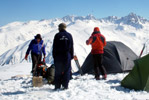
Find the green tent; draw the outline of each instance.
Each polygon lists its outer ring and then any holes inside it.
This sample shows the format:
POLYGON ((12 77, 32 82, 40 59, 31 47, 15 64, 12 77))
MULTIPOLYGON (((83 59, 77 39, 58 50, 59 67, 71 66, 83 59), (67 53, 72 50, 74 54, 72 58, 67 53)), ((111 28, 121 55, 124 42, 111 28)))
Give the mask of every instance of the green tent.
POLYGON ((131 72, 122 80, 121 85, 127 88, 133 89, 136 90, 143 90, 149 92, 149 54, 135 61, 135 65, 131 72))

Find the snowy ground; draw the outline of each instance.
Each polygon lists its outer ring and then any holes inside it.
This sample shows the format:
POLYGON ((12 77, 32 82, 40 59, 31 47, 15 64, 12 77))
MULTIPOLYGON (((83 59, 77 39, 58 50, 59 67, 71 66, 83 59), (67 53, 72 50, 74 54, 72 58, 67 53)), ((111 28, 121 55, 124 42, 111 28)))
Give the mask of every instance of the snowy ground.
MULTIPOLYGON (((109 74, 107 80, 104 80, 96 81, 92 75, 85 75, 81 77, 78 78, 80 79, 74 79, 70 81, 70 85, 68 90, 62 91, 63 90, 57 91, 53 91, 54 87, 55 86, 49 85, 44 85, 42 88, 32 87, 32 77, 15 78, 11 78, 12 76, 17 75, 29 75, 31 67, 31 64, 29 63, 23 63, 25 64, 10 65, 12 66, 7 65, 7 66, 0 67, 0 100, 84 100, 111 100, 149 100, 149 93, 148 93, 144 91, 136 91, 127 89, 120 86, 120 82, 127 74, 128 73, 122 74, 109 74)), ((79 76, 73 76, 74 78, 79 76)))

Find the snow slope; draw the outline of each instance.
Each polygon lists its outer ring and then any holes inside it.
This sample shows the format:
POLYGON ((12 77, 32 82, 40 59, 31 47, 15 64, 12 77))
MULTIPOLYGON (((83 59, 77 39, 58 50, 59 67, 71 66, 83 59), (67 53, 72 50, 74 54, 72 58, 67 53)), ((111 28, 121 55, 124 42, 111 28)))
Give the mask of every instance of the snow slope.
MULTIPOLYGON (((127 74, 128 73, 122 74, 117 74, 111 75, 113 74, 108 75, 108 76, 107 80, 104 80, 96 81, 92 75, 85 75, 81 77, 78 78, 80 79, 74 79, 70 81, 69 89, 64 91, 61 90, 57 91, 53 91, 54 87, 53 85, 43 85, 45 86, 39 88, 35 87, 32 87, 32 79, 31 75, 30 77, 25 76, 23 77, 10 78, 10 76, 12 76, 21 74, 29 75, 29 74, 31 63, 21 63, 23 64, 18 64, 11 66, 5 65, 4 68, 6 69, 0 68, 0 74, 1 72, 0 79, 2 79, 0 82, 0 100, 149 100, 149 93, 148 93, 144 91, 136 91, 127 89, 120 86, 120 82, 127 74)), ((73 76, 75 78, 79 76, 73 76)))
MULTIPOLYGON (((127 16, 119 18, 114 16, 113 16, 101 19, 96 19, 93 15, 89 15, 85 17, 73 16, 66 16, 61 19, 59 18, 47 20, 34 21, 26 22, 27 23, 19 22, 14 22, 0 28, 0 46, 2 47, 0 50, 0 65, 10 64, 14 64, 22 62, 29 43, 31 39, 35 38, 34 37, 37 33, 41 33, 45 42, 47 55, 46 60, 47 63, 52 63, 52 58, 51 53, 54 35, 58 32, 57 27, 59 23, 64 22, 68 25, 67 31, 71 33, 74 39, 75 54, 78 56, 81 65, 90 51, 90 47, 85 45, 85 41, 88 39, 92 32, 94 27, 99 26, 102 34, 104 34, 107 40, 110 41, 120 41, 129 46, 138 56, 142 48, 144 42, 148 39, 149 35, 148 31, 149 31, 148 26, 149 28, 149 22, 148 20, 136 15, 136 14, 131 13, 127 16)), ((31 61, 29 58, 29 62, 31 61)))
POLYGON ((87 20, 92 20, 92 16, 90 15, 85 17, 77 16, 79 17, 71 16, 66 16, 62 18, 58 18, 46 20, 42 19, 44 20, 34 20, 27 22, 17 22, 9 23, 9 24, 2 27, 0 27, 0 45, 1 49, 0 50, 0 54, 1 54, 10 49, 14 47, 27 41, 28 40, 32 39, 35 35, 39 33, 43 35, 44 34, 50 33, 55 30, 57 30, 57 26, 58 26, 60 22, 64 22, 68 24, 68 25, 71 24, 77 20, 82 20, 80 21, 87 20))

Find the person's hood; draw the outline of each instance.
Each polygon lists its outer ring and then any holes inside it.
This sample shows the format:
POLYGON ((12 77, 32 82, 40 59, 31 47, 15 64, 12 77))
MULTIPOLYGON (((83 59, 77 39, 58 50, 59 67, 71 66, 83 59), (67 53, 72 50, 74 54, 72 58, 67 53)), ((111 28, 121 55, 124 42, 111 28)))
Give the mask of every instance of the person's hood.
POLYGON ((99 27, 95 27, 94 30, 94 32, 100 32, 100 31, 99 27))

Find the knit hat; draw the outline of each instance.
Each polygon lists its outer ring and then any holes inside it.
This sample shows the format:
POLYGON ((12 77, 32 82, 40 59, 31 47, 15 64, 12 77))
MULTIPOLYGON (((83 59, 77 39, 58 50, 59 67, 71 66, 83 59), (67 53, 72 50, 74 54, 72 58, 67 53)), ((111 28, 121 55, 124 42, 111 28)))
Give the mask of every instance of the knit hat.
POLYGON ((61 29, 65 30, 67 26, 66 25, 65 23, 60 23, 62 24, 59 24, 58 28, 59 26, 59 30, 63 30, 61 29))
POLYGON ((95 27, 94 30, 94 32, 100 32, 100 31, 99 27, 95 27))
POLYGON ((35 39, 41 39, 42 41, 42 38, 40 34, 37 34, 35 37, 35 39))

